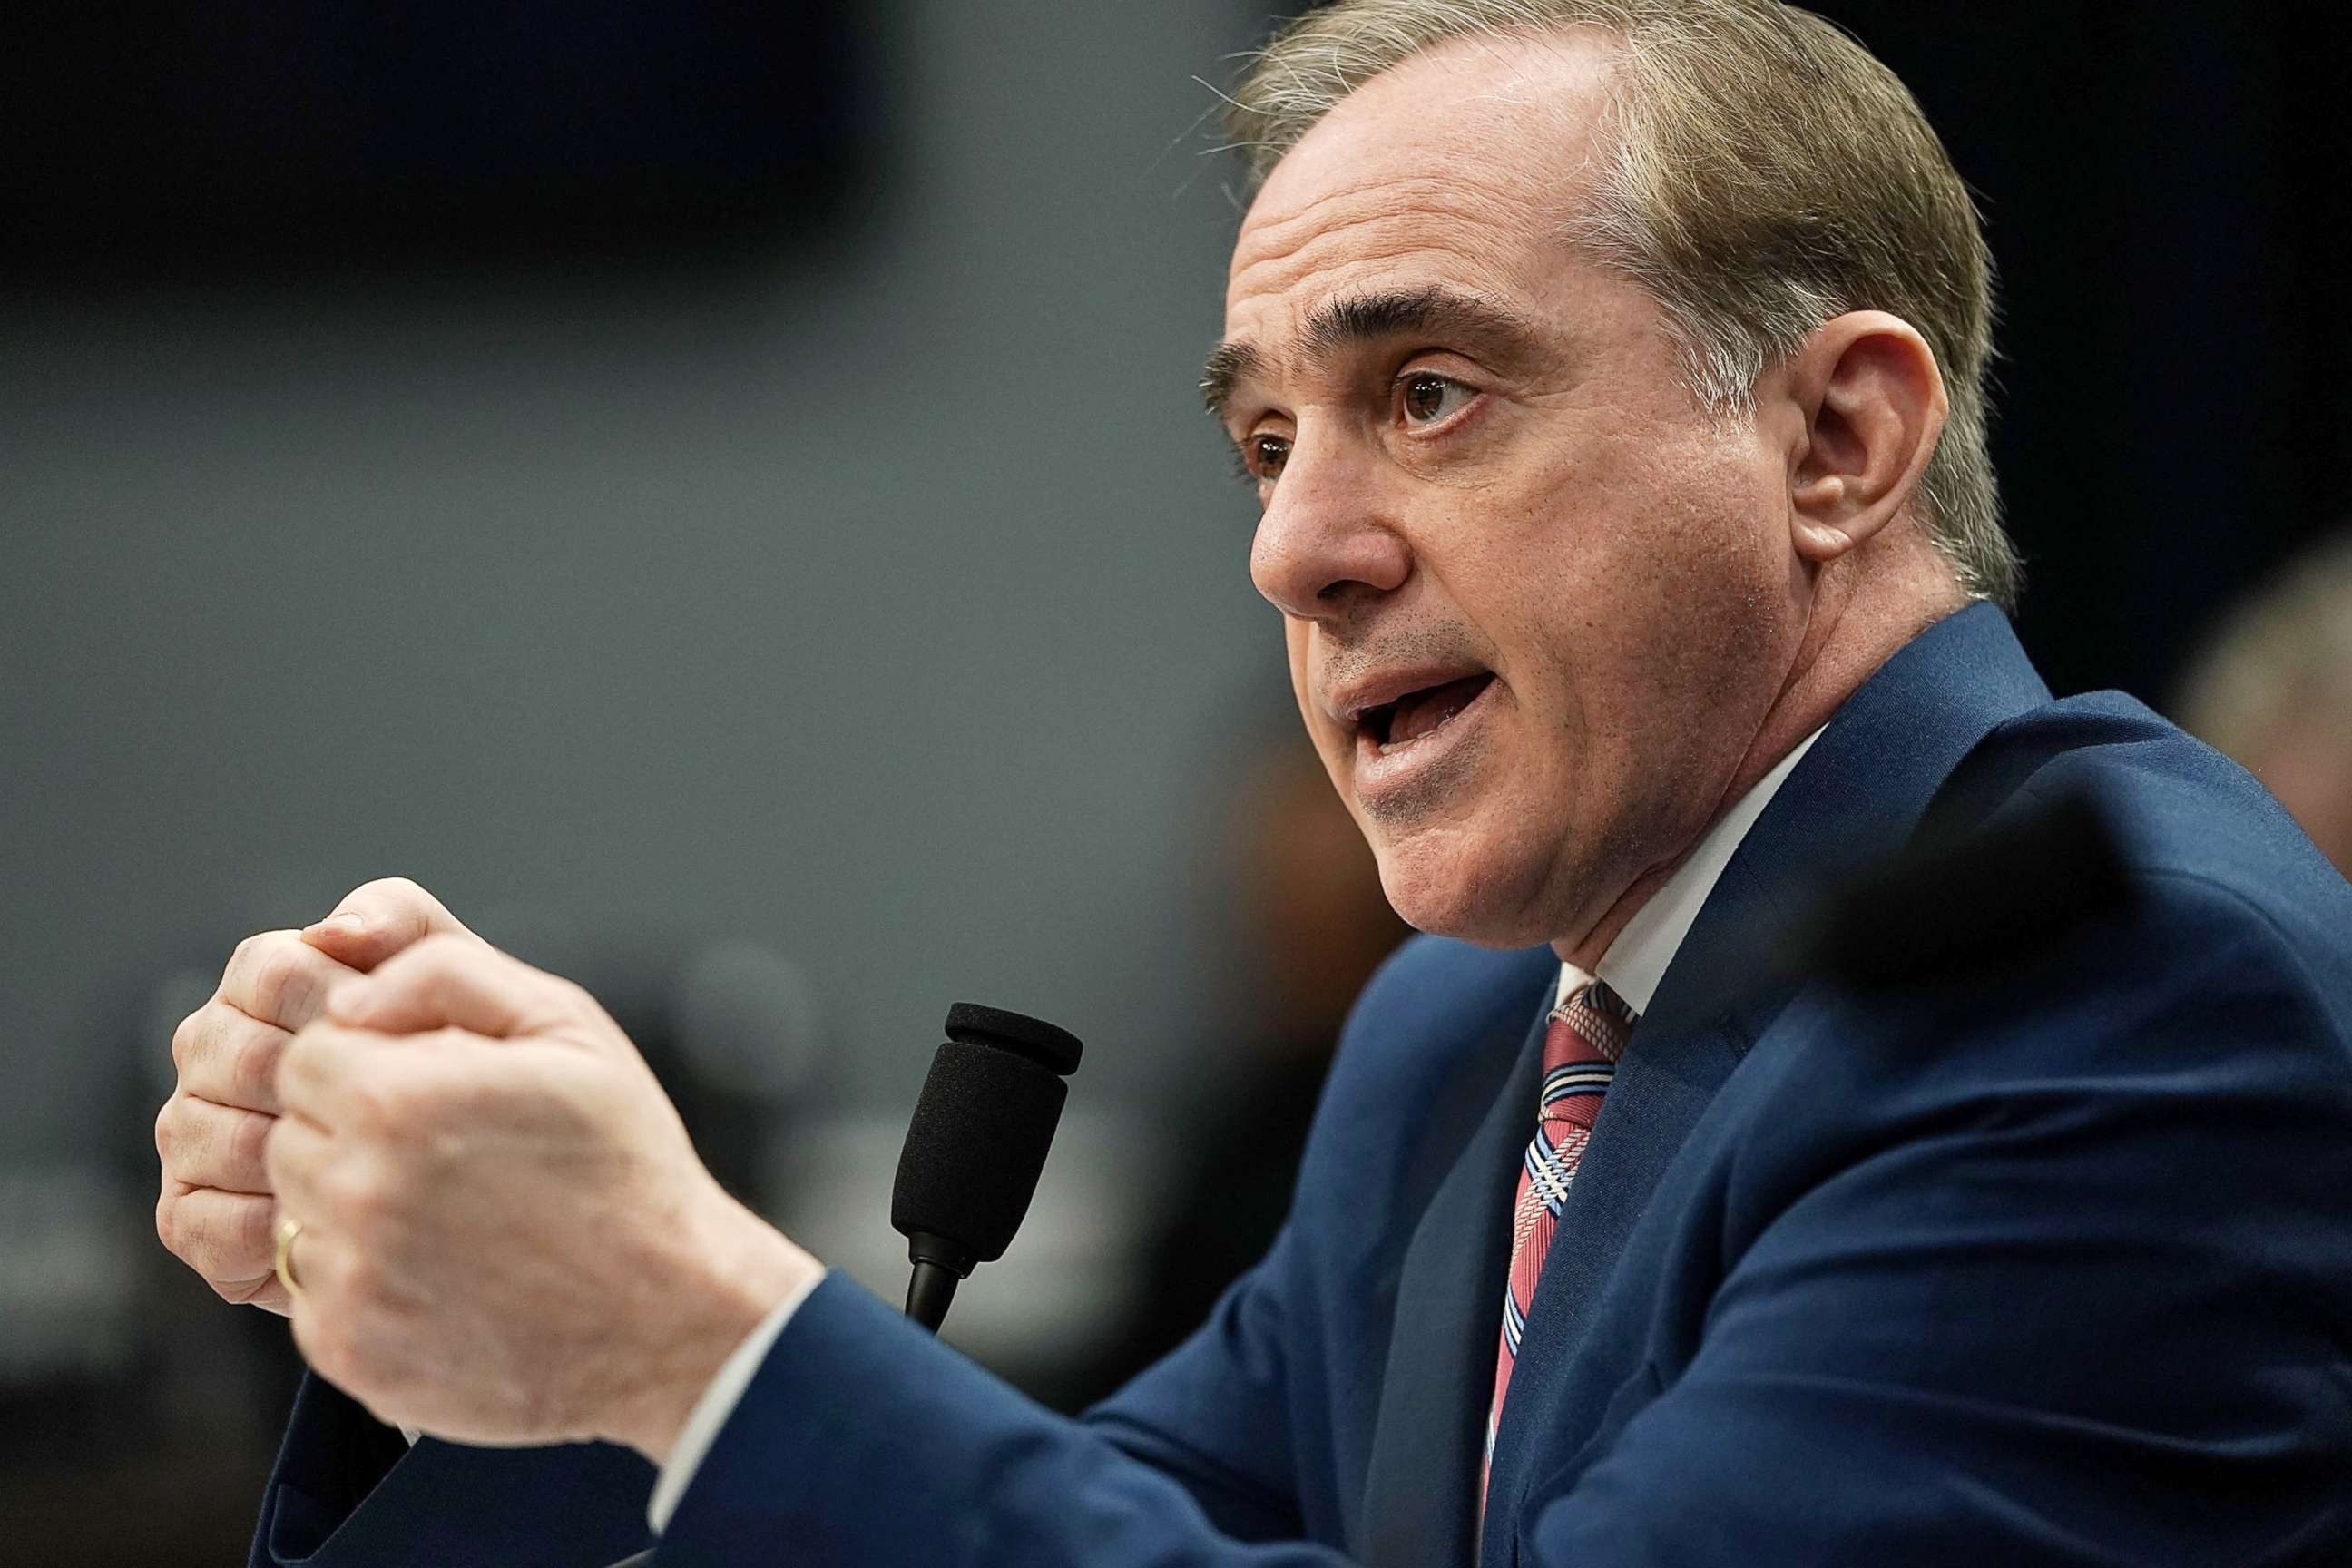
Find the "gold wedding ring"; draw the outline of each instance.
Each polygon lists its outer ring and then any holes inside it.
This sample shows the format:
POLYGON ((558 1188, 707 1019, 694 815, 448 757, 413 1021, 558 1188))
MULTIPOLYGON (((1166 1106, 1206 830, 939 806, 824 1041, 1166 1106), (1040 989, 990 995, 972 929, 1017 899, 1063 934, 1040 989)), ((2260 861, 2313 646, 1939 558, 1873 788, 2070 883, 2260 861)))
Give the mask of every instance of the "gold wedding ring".
POLYGON ((300 1297, 302 1289, 293 1267, 292 1247, 302 1228, 301 1221, 290 1215, 280 1215, 275 1226, 275 1274, 290 1296, 300 1297))

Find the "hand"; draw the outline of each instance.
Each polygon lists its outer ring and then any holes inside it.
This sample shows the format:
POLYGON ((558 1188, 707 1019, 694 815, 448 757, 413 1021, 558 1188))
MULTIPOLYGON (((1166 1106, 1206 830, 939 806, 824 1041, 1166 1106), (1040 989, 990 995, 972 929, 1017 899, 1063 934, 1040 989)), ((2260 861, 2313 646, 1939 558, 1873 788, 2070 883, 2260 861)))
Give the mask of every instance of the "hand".
POLYGON ((599 1438, 630 1444, 659 1463, 718 1367, 780 1300, 820 1270, 814 1259, 727 1195, 699 1162, 675 1111, 628 1038, 584 990, 466 937, 430 937, 329 994, 324 1014, 296 1034, 278 1060, 277 1092, 285 1112, 267 1134, 268 1184, 302 1227, 293 1248, 295 1339, 314 1369, 383 1419, 477 1443, 536 1443, 599 1438))
POLYGON ((280 1110, 274 1081, 280 1053, 292 1034, 316 1018, 331 986, 362 974, 429 933, 448 932, 476 940, 433 896, 411 881, 394 878, 354 889, 327 918, 301 931, 276 930, 248 938, 234 952, 215 996, 177 1026, 171 1041, 179 1082, 157 1117, 154 1132, 163 1176, 155 1219, 160 1239, 225 1299, 285 1315, 291 1303, 273 1272, 275 1205, 263 1158, 264 1142, 280 1110))

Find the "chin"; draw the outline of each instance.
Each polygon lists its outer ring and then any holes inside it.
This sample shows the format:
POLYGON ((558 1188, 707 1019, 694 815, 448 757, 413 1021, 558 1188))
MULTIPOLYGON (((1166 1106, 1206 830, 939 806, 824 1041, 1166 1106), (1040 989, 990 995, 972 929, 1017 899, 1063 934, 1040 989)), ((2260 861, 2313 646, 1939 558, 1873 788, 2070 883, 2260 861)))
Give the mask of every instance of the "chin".
POLYGON ((1541 900, 1542 868, 1512 856, 1480 855, 1450 837, 1437 843, 1373 844, 1384 893, 1399 916, 1416 930, 1490 948, 1511 950, 1549 942, 1556 933, 1541 900))

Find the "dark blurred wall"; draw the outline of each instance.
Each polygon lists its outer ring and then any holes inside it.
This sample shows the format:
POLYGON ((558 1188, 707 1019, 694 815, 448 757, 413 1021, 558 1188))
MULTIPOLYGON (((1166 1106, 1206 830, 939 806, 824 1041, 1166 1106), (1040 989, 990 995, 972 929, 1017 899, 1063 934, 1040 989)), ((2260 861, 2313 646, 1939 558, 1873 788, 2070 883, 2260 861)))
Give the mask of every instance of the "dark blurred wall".
POLYGON ((282 278, 328 268, 380 272, 387 263, 478 264, 518 256, 674 255, 738 241, 770 244, 870 186, 877 11, 851 0, 347 0, 334 5, 262 0, 143 0, 136 4, 19 8, 0 29, 0 138, 12 150, 0 187, 0 275, 80 289, 194 276, 282 278))
POLYGON ((2352 509, 2352 264, 2344 249, 2352 140, 2343 86, 2352 76, 2352 26, 2340 5, 2297 0, 2225 5, 2164 0, 2122 5, 2085 0, 1834 0, 1817 7, 1847 26, 1912 87, 1979 200, 2000 277, 1994 457, 2030 580, 2020 629, 2058 691, 2114 685, 2160 700, 2194 637, 2231 597, 2352 509))

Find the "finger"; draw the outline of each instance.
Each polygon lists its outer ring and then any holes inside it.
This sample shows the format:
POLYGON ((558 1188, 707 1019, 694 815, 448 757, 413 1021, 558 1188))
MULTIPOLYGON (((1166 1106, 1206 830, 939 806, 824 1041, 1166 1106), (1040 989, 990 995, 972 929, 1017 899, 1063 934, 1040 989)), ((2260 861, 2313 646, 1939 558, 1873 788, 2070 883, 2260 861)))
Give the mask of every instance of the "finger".
POLYGON ((285 1028, 253 1018, 230 1003, 216 997, 184 1020, 173 1036, 173 1054, 179 1071, 179 1090, 211 1102, 270 1114, 279 1111, 276 1078, 279 1055, 291 1035, 285 1028))
POLYGON ((302 942, 363 973, 428 936, 446 933, 473 935, 433 894, 405 877, 369 881, 347 894, 331 913, 299 932, 302 942))
POLYGON ((415 1038, 357 1029, 321 1019, 289 1038, 278 1058, 275 1091, 285 1119, 304 1119, 325 1130, 363 1120, 384 1109, 388 1067, 383 1054, 394 1049, 414 1052, 415 1038))
POLYGON ((165 1175, 191 1185, 245 1194, 268 1194, 263 1157, 265 1141, 275 1117, 248 1110, 215 1103, 178 1091, 165 1103, 155 1123, 155 1141, 165 1175))
POLYGON ((366 1304, 352 1289, 359 1257, 350 1238, 329 1227, 314 1228, 306 1223, 289 1249, 289 1268, 302 1289, 293 1299, 289 1314, 296 1346, 311 1371, 370 1409, 358 1390, 367 1384, 374 1348, 366 1304))
POLYGON ((206 1279, 217 1292, 233 1300, 254 1300, 273 1281, 275 1201, 267 1195, 194 1187, 167 1180, 157 1207, 158 1236, 167 1248, 206 1279))
POLYGON ((252 1018, 295 1031, 319 1015, 331 987, 361 973, 302 941, 299 933, 289 931, 261 932, 238 943, 224 973, 218 995, 252 1018))
POLYGON ((333 1224, 332 1205, 323 1185, 323 1177, 335 1157, 335 1139, 317 1125, 295 1115, 280 1119, 270 1130, 264 1147, 267 1174, 276 1194, 278 1212, 325 1229, 333 1224))
POLYGON ((328 1016, 340 1024, 387 1033, 410 1033, 451 1026, 496 1039, 534 1033, 576 1019, 584 994, 570 983, 536 969, 475 939, 436 935, 384 962, 371 976, 338 986, 328 1001, 328 1016))

